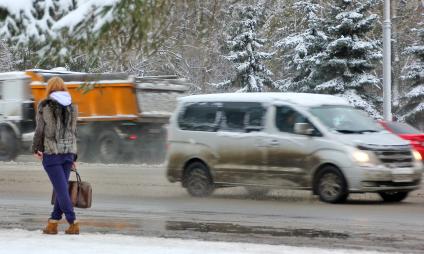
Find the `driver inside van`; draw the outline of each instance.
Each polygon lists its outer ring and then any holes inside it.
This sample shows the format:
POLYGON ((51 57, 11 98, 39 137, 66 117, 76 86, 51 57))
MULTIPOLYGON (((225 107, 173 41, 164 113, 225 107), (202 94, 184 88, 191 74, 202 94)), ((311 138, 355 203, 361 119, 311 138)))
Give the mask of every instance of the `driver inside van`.
POLYGON ((285 121, 284 119, 282 126, 281 131, 285 132, 294 133, 295 118, 295 114, 293 111, 286 115, 285 121))
POLYGON ((294 133, 294 127, 296 123, 309 123, 309 121, 302 115, 295 111, 291 109, 285 108, 280 108, 277 113, 277 125, 278 129, 282 132, 294 133))

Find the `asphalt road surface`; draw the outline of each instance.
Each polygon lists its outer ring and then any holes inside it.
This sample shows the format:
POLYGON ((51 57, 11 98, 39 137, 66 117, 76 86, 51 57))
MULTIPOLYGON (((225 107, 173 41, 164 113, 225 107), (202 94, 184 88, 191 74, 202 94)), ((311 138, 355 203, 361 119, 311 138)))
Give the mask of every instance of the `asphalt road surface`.
MULTIPOLYGON (((90 182, 93 188, 93 207, 89 209, 76 209, 77 216, 81 224, 82 231, 89 232, 109 233, 226 241, 231 241, 331 248, 347 248, 409 253, 424 253, 424 190, 415 191, 404 202, 397 204, 384 204, 376 194, 361 194, 352 195, 346 204, 334 205, 323 203, 306 191, 272 190, 268 196, 251 198, 243 188, 233 188, 219 189, 209 198, 191 198, 180 185, 167 182, 163 165, 119 165, 85 164, 78 165, 83 180, 90 182)), ((29 157, 19 157, 18 162, 0 163, 0 228, 19 228, 31 230, 40 230, 44 225, 51 209, 50 201, 51 187, 47 177, 40 164, 29 157)), ((64 222, 61 229, 66 227, 64 222)))

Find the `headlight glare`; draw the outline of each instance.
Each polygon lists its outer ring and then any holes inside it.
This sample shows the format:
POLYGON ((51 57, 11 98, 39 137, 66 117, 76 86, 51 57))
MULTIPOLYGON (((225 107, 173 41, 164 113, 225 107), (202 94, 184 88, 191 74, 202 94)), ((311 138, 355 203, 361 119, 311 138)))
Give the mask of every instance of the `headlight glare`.
POLYGON ((415 160, 420 161, 422 161, 422 157, 420 153, 418 151, 414 150, 412 150, 412 153, 415 159, 415 160))
POLYGON ((371 160, 369 154, 363 151, 359 150, 355 150, 352 155, 355 161, 361 163, 369 163, 371 160))

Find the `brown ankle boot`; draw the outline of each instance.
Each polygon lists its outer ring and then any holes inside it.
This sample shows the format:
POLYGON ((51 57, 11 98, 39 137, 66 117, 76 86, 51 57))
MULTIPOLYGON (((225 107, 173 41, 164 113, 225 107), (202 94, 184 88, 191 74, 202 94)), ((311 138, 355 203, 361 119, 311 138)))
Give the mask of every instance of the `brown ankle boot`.
POLYGON ((49 219, 48 222, 47 226, 43 229, 43 233, 46 234, 57 234, 58 232, 58 222, 60 221, 56 220, 49 219))
POLYGON ((79 234, 80 228, 79 229, 79 224, 76 220, 72 225, 71 223, 69 227, 66 231, 65 229, 65 234, 79 234))

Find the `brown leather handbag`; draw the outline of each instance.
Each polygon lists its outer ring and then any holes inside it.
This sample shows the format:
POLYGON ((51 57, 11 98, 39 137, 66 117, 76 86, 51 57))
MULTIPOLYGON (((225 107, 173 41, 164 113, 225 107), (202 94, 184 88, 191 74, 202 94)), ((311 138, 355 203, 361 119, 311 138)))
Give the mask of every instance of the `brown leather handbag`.
MULTIPOLYGON (((77 181, 69 181, 69 184, 68 184, 71 201, 74 207, 81 208, 90 208, 92 203, 92 190, 91 185, 90 183, 81 181, 81 178, 79 174, 75 168, 73 168, 72 171, 75 172, 77 181)), ((51 204, 54 205, 56 199, 56 195, 54 191, 53 191, 52 195, 51 204)))

